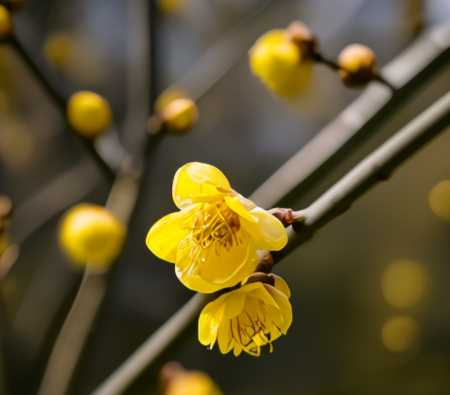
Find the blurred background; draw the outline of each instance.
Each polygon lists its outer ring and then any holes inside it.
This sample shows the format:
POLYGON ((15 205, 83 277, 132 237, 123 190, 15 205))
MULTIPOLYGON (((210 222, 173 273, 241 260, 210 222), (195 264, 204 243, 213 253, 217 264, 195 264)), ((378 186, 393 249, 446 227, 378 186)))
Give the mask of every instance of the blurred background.
MULTIPOLYGON (((450 3, 446 0, 344 0, 332 2, 325 0, 160 0, 155 28, 155 81, 158 92, 184 78, 183 88, 193 93, 208 76, 208 69, 223 65, 224 76, 199 99, 200 120, 191 133, 180 136, 169 135, 148 155, 149 169, 123 257, 111 273, 107 294, 71 384, 71 394, 88 394, 191 296, 174 276, 173 267, 153 257, 144 244, 146 232, 154 220, 174 210, 170 190, 176 168, 189 161, 203 161, 220 167, 240 193, 248 195, 361 93, 344 87, 334 73, 320 65, 315 68, 313 86, 294 107, 270 94, 249 71, 247 50, 262 33, 300 18, 318 34, 324 54, 334 58, 347 43, 360 42, 371 46, 383 66, 414 41, 421 31, 450 22, 450 3), (189 71, 206 61, 206 69, 190 79, 189 71)), ((190 369, 206 370, 228 395, 343 395, 388 394, 431 395, 450 394, 450 221, 428 203, 431 189, 450 176, 450 131, 439 136, 400 168, 389 181, 377 186, 275 269, 288 280, 293 292, 294 322, 287 336, 276 341, 274 353, 257 359, 247 356, 235 357, 206 349, 197 342, 195 324, 128 389, 127 394, 158 394, 157 373, 163 362, 176 359, 190 369)), ((6 45, 0 47, 0 193, 10 196, 16 208, 12 221, 11 239, 25 239, 17 262, 1 283, 1 381, 3 394, 35 394, 53 343, 82 276, 61 255, 57 243, 57 224, 64 209, 81 200, 103 204, 109 188, 79 144, 65 129, 63 119, 20 59, 6 45), (36 230, 35 225, 52 212, 56 214, 36 230)), ((121 141, 132 145, 133 135, 146 127, 141 110, 147 93, 135 89, 146 70, 140 1, 102 0, 27 0, 15 20, 17 33, 30 51, 48 59, 68 90, 74 87, 96 90, 111 102, 121 141)), ((311 202, 376 146, 450 89, 450 70, 448 61, 394 110, 386 114, 366 140, 316 180, 283 201, 282 205, 299 209, 311 202)), ((450 205, 449 196, 437 197, 438 205, 450 205)))

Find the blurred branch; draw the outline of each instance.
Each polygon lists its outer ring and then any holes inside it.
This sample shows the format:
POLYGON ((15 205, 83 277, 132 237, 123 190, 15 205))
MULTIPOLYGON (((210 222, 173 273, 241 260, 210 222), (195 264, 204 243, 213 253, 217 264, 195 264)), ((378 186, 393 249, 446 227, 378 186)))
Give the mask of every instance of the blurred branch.
POLYGON ((98 389, 93 392, 93 395, 110 395, 122 393, 135 378, 148 366, 185 330, 198 314, 205 304, 210 300, 211 296, 200 294, 196 294, 180 309, 175 313, 134 352, 118 369, 115 373, 108 378, 98 389))
POLYGON ((365 193, 376 183, 387 180, 391 176, 392 172, 414 153, 421 148, 440 132, 450 125, 450 91, 409 123, 370 155, 356 166, 345 176, 308 207, 293 214, 298 219, 296 223, 288 228, 289 236, 289 242, 286 248, 273 254, 275 263, 277 262, 311 237, 315 231, 319 229, 341 214, 348 210, 352 203, 365 193))
MULTIPOLYGON (((67 393, 76 366, 107 290, 108 273, 93 273, 86 269, 77 294, 73 302, 69 312, 53 346, 38 394, 43 395, 58 395, 67 393)), ((145 176, 149 161, 142 158, 156 142, 153 138, 147 138, 147 142, 137 157, 131 160, 123 159, 121 170, 112 187, 105 206, 124 224, 128 225, 131 220, 145 176)), ((148 33, 148 43, 151 50, 151 65, 149 73, 145 75, 148 95, 152 106, 156 96, 156 88, 155 51, 154 52, 156 17, 156 0, 150 0, 149 6, 148 33)))
MULTIPOLYGON (((271 207, 299 184, 304 181, 339 150, 357 133, 364 129, 374 116, 394 104, 392 91, 387 87, 372 86, 331 124, 311 143, 303 149, 258 189, 250 198, 271 207), (289 174, 288 170, 294 172, 294 177, 289 174)), ((114 395, 122 393, 133 380, 169 345, 173 342, 197 315, 207 300, 201 300, 202 295, 198 294, 187 303, 193 304, 196 308, 189 308, 185 305, 128 358, 125 362, 103 382, 93 394, 97 395, 114 395), (156 343, 160 341, 161 332, 168 323, 172 323, 171 330, 163 339, 164 348, 153 348, 156 343), (178 322, 174 317, 180 315, 184 318, 178 322), (203 303, 194 304, 194 300, 199 300, 203 303)), ((405 89, 411 81, 418 82, 418 73, 422 78, 431 71, 435 61, 448 53, 449 33, 446 29, 434 31, 397 60, 383 70, 401 89, 405 89), (414 60, 416 64, 409 64, 414 60)), ((416 148, 415 144, 423 144, 421 137, 425 136, 429 138, 447 123, 450 103, 450 94, 448 94, 394 137, 381 147, 385 165, 394 165, 391 160, 396 159, 399 152, 409 153, 409 149, 416 148)), ((356 186, 345 180, 346 190, 350 192, 381 169, 375 166, 369 174, 362 173, 356 186)), ((319 199, 317 205, 312 204, 310 214, 314 214, 317 221, 325 215, 324 200, 319 199)), ((289 231, 290 239, 289 246, 278 255, 278 260, 291 251, 298 243, 295 233, 291 227, 289 231)), ((333 208, 334 197, 326 194, 326 202, 333 208)), ((373 156, 369 156, 369 166, 374 164, 373 156)), ((374 154, 377 159, 379 154, 377 150, 374 154)), ((395 164, 402 163, 403 158, 395 164)), ((354 195, 355 199, 360 195, 354 195)))
MULTIPOLYGON (((39 391, 40 395, 58 395, 66 393, 74 370, 97 314, 99 308, 104 298, 107 287, 107 273, 94 273, 86 269, 78 291, 67 316, 54 344, 39 391)), ((106 204, 107 208, 125 224, 128 224, 134 211, 136 201, 139 193, 142 170, 125 165, 121 173, 117 178, 113 185, 106 204)))
MULTIPOLYGON (((12 35, 7 41, 20 57, 32 72, 35 77, 47 92, 60 112, 67 125, 66 108, 67 101, 69 95, 58 81, 56 77, 37 53, 31 54, 16 35, 12 35)), ((114 164, 110 162, 106 156, 97 148, 94 141, 83 137, 76 133, 73 133, 81 142, 89 154, 108 179, 113 180, 115 173, 114 164)))
POLYGON ((222 37, 206 51, 188 71, 168 89, 174 88, 178 88, 186 89, 190 96, 194 101, 198 101, 213 89, 233 68, 237 64, 244 54, 247 54, 248 49, 255 38, 254 34, 249 34, 250 29, 254 24, 254 19, 264 13, 271 4, 273 0, 263 0, 261 4, 244 17, 234 26, 224 33, 222 37))
POLYGON ((402 103, 409 93, 433 74, 437 65, 448 60, 450 53, 450 26, 442 26, 434 29, 414 43, 401 54, 382 69, 382 74, 397 87, 395 95, 386 87, 373 83, 349 106, 334 120, 323 129, 307 144, 282 166, 254 192, 253 197, 256 203, 263 207, 271 207, 293 191, 301 188, 302 184, 313 176, 330 158, 337 157, 346 148, 355 143, 356 138, 367 133, 373 125, 385 112, 402 103))

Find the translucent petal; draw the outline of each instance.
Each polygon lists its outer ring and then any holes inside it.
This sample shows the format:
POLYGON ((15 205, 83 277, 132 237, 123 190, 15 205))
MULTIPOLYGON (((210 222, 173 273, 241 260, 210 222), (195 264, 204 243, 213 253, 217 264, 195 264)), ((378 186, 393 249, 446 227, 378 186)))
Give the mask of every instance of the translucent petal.
POLYGON ((252 241, 244 237, 245 235, 238 233, 236 237, 238 241, 230 247, 225 247, 217 243, 213 243, 209 248, 202 248, 199 246, 187 245, 179 246, 177 254, 176 263, 177 267, 181 269, 177 275, 184 285, 191 289, 199 292, 208 293, 224 288, 234 286, 254 271, 257 263, 256 250, 252 241))
POLYGON ((275 285, 274 283, 275 288, 282 292, 283 293, 289 298, 291 297, 291 291, 288 284, 287 283, 283 278, 277 275, 273 274, 272 275, 275 280, 275 285))
POLYGON ((228 353, 231 349, 233 345, 233 342, 231 337, 230 328, 230 321, 228 320, 224 320, 222 325, 220 327, 218 333, 218 343, 220 351, 224 354, 228 353))
POLYGON ((200 314, 198 324, 198 337, 201 344, 206 345, 213 345, 217 337, 217 333, 223 316, 223 312, 224 308, 223 299, 219 298, 214 301, 209 303, 205 306, 200 314))
POLYGON ((181 240, 185 238, 190 233, 190 227, 195 211, 198 207, 198 205, 192 205, 178 212, 172 213, 163 217, 152 226, 147 235, 146 240, 146 244, 153 254, 162 259, 170 262, 175 263, 178 246, 181 240))
POLYGON ((285 294, 270 286, 266 287, 278 305, 283 316, 283 322, 280 329, 284 335, 289 328, 292 322, 292 307, 288 299, 285 294))
POLYGON ((251 211, 252 216, 257 218, 259 222, 253 223, 242 218, 241 224, 244 229, 251 235, 258 249, 277 251, 285 247, 288 239, 286 230, 281 222, 277 218, 261 208, 257 207, 251 211))
POLYGON ((252 213, 246 208, 242 202, 240 197, 238 196, 226 196, 225 198, 225 202, 229 208, 241 217, 248 221, 252 223, 254 223, 258 222, 258 218, 252 215, 252 213))
POLYGON ((172 195, 174 201, 178 208, 183 208, 193 203, 198 202, 211 201, 223 197, 224 193, 231 193, 231 187, 225 175, 217 168, 208 164, 196 162, 192 162, 186 164, 179 168, 174 177, 172 189, 172 195))
POLYGON ((243 310, 245 305, 246 295, 238 290, 235 292, 229 293, 227 298, 225 301, 225 310, 224 314, 227 319, 231 319, 239 315, 243 310))

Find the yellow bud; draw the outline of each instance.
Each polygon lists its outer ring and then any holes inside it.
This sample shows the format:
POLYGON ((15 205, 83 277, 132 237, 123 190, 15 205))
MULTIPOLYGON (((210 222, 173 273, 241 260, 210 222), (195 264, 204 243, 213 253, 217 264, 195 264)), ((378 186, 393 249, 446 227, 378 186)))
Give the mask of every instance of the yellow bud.
POLYGON ((269 32, 259 38, 249 52, 250 64, 252 72, 262 80, 268 88, 283 97, 293 97, 299 95, 310 78, 311 72, 311 63, 307 58, 303 57, 300 46, 296 45, 285 30, 276 29, 269 32))
POLYGON ((195 102, 190 99, 186 98, 178 98, 168 103, 162 111, 161 116, 163 123, 169 130, 179 132, 183 132, 189 130, 198 119, 198 110, 195 102))
POLYGON ((3 39, 7 37, 11 34, 13 29, 11 16, 9 11, 5 6, 1 5, 0 6, 0 39, 3 39))
POLYGON ((392 352, 403 352, 413 347, 417 340, 419 333, 419 327, 417 322, 412 318, 408 316, 396 316, 386 321, 382 328, 382 340, 385 347, 392 352))
POLYGON ((359 44, 351 44, 344 48, 339 55, 337 63, 341 69, 339 71, 341 78, 346 85, 353 86, 363 85, 372 80, 375 75, 376 61, 376 57, 373 51, 369 47, 359 44))
POLYGON ((172 13, 176 13, 182 10, 185 5, 185 0, 159 0, 159 9, 164 13, 170 14, 172 13))
POLYGON ((210 377, 203 372, 195 371, 185 371, 174 376, 168 383, 165 395, 222 395, 222 393, 210 377))
POLYGON ((421 301, 427 293, 429 285, 429 276, 424 266, 418 263, 406 260, 399 260, 390 264, 386 269, 383 274, 381 283, 382 287, 382 292, 386 302, 395 307, 402 308, 412 307, 421 301))
POLYGON ((81 91, 71 96, 68 103, 67 112, 68 120, 72 128, 78 133, 84 137, 89 138, 94 138, 105 132, 109 127, 112 121, 112 113, 109 103, 99 95, 95 93, 87 91, 81 91))
POLYGON ((53 64, 58 67, 63 67, 73 61, 74 55, 74 42, 72 38, 68 34, 64 33, 55 33, 57 34, 50 35, 45 42, 44 51, 46 58, 53 64))
POLYGON ((434 186, 431 190, 428 198, 430 207, 433 213, 438 217, 450 223, 450 180, 443 180, 434 186))
POLYGON ((126 229, 110 211, 103 207, 91 204, 79 204, 68 211, 61 222, 59 237, 61 247, 72 261, 82 266, 86 266, 97 270, 105 269, 117 257, 121 250, 125 239, 126 229))

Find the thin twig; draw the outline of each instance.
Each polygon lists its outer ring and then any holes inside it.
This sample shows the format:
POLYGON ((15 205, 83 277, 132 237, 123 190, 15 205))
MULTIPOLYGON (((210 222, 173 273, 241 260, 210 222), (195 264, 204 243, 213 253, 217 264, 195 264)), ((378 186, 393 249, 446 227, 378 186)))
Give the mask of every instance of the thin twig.
POLYGON ((384 114, 390 109, 403 103, 406 94, 433 75, 437 65, 448 60, 450 53, 450 26, 440 26, 431 31, 409 47, 401 54, 382 69, 382 74, 387 76, 396 86, 397 90, 394 96, 390 90, 376 84, 371 85, 335 119, 324 128, 309 142, 267 179, 253 194, 254 202, 263 207, 272 207, 294 190, 301 188, 302 184, 313 176, 330 158, 335 157, 346 148, 353 144, 357 137, 367 134, 373 125, 379 114, 384 114))
MULTIPOLYGON (((39 391, 39 395, 58 395, 66 393, 84 346, 106 293, 107 285, 107 273, 97 274, 86 270, 76 297, 66 318, 62 328, 58 335, 51 353, 39 391), (65 370, 62 374, 61 367, 65 370)), ((148 138, 146 144, 135 158, 123 160, 121 172, 112 186, 106 206, 123 224, 128 225, 135 210, 137 201, 146 173, 149 161, 142 158, 142 154, 146 154, 153 139, 148 138)), ((149 46, 152 50, 151 70, 149 71, 148 94, 152 105, 156 96, 155 87, 156 76, 154 67, 155 63, 154 59, 155 55, 154 46, 155 37, 153 29, 156 23, 156 5, 155 0, 151 0, 149 8, 149 22, 153 27, 149 36, 149 46)))
MULTIPOLYGON (((352 136, 364 128, 375 114, 393 104, 391 92, 384 90, 375 90, 349 107, 347 118, 347 122, 342 122, 345 118, 341 117, 321 133, 319 143, 326 143, 322 151, 318 141, 312 149, 305 148, 285 165, 250 197, 266 207, 275 205, 283 196, 289 192, 298 184, 304 181, 349 141, 352 136), (305 171, 303 167, 311 160, 312 164, 305 171), (289 177, 288 168, 295 173, 293 177, 289 177), (338 138, 341 133, 345 134, 343 139, 338 138), (332 143, 327 143, 328 138, 332 143), (306 149, 306 154, 301 153, 306 149), (314 159, 314 154, 319 157, 314 159), (336 139, 330 139, 333 135, 336 139), (348 127, 348 132, 344 127, 348 127), (279 180, 277 176, 282 176, 279 180)), ((448 31, 436 31, 417 44, 399 59, 385 68, 394 77, 398 76, 398 84, 403 87, 409 86, 418 80, 417 73, 423 78, 437 59, 446 54, 448 46, 448 31), (416 54, 418 49, 425 49, 420 60, 416 54), (411 65, 412 59, 416 60, 416 64, 411 65), (403 67, 403 74, 399 74, 403 67)), ((152 349, 144 346, 160 340, 154 338, 164 326, 154 334, 122 365, 105 380, 94 393, 94 395, 117 395, 122 393, 127 387, 156 357, 151 353, 152 349)), ((172 343, 186 327, 189 322, 195 319, 202 306, 198 304, 197 309, 190 309, 181 325, 164 338, 166 347, 172 343)), ((290 239, 294 239, 295 232, 290 228, 290 239)), ((176 314, 186 311, 185 305, 176 314)), ((290 241, 288 248, 292 247, 294 242, 290 241)), ((297 211, 296 217, 303 217, 297 211)), ((442 123, 441 118, 437 123, 442 123)), ((158 349, 158 355, 162 350, 158 349)))
POLYGON ((293 214, 299 218, 299 222, 288 228, 289 236, 289 242, 287 247, 281 251, 273 254, 275 263, 287 255, 305 241, 309 239, 314 232, 348 209, 355 200, 365 193, 376 183, 389 177, 395 169, 439 132, 443 131, 450 123, 450 91, 409 123, 370 155, 356 166, 345 176, 309 206, 305 209, 293 214))
POLYGON ((151 363, 176 339, 178 335, 184 331, 207 302, 209 301, 210 297, 202 294, 196 294, 164 324, 126 360, 113 375, 108 378, 100 387, 93 392, 93 395, 110 395, 122 393, 133 380, 151 363))
MULTIPOLYGON (((107 273, 94 273, 86 269, 79 289, 53 347, 38 394, 43 395, 58 395, 66 393, 75 368, 95 319, 99 308, 104 298, 107 287, 107 273)), ((136 174, 136 170, 126 168, 113 184, 106 207, 127 226, 133 213, 139 190, 141 171, 136 174)))
MULTIPOLYGON (((69 94, 51 71, 43 60, 36 54, 31 55, 27 49, 16 35, 12 35, 7 41, 16 52, 31 71, 53 101, 60 112, 68 127, 66 115, 66 107, 69 94)), ((94 141, 83 137, 76 133, 73 133, 82 144, 95 162, 109 180, 113 180, 116 172, 114 167, 114 163, 110 162, 97 148, 94 141)))

